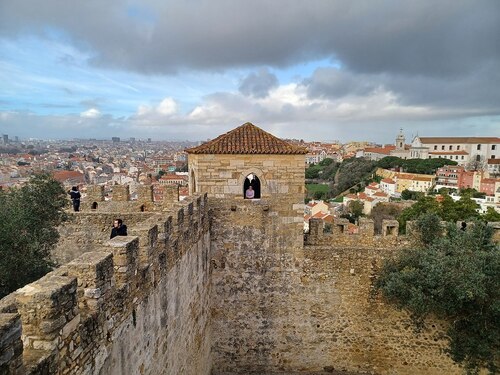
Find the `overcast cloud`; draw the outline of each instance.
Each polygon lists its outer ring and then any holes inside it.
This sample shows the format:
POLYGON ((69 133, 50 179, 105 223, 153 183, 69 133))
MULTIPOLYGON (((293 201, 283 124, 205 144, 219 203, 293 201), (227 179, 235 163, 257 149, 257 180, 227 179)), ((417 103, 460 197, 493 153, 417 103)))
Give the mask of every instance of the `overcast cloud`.
POLYGON ((67 124, 87 130, 80 135, 101 133, 103 138, 118 133, 134 136, 146 133, 150 136, 195 139, 214 136, 247 120, 284 135, 296 136, 307 139, 366 138, 389 141, 400 126, 406 126, 408 133, 444 131, 448 129, 455 135, 500 135, 500 0, 384 1, 318 0, 256 0, 252 1, 208 0, 173 1, 157 0, 119 2, 94 0, 76 2, 55 0, 36 1, 2 0, 0 4, 0 41, 10 45, 20 43, 17 53, 0 53, 0 83, 4 80, 7 88, 0 97, 0 130, 7 133, 19 128, 38 136, 48 134, 61 137, 67 124), (31 61, 35 52, 43 62, 45 51, 27 52, 25 38, 34 38, 34 45, 45 40, 56 53, 52 71, 43 71, 31 61), (35 83, 44 97, 44 107, 25 93, 35 83), (311 71, 304 71, 301 66, 324 60, 311 71), (103 86, 115 88, 103 92, 103 86), (149 84, 139 84, 142 78, 149 84))

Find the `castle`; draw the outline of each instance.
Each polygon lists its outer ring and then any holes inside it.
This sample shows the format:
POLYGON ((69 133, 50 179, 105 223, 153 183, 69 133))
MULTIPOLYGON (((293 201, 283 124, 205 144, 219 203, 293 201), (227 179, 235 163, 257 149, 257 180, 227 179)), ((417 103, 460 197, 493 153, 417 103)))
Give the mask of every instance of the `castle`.
POLYGON ((311 220, 309 233, 304 237, 303 230, 305 149, 291 145, 248 123, 209 142, 189 150, 190 199, 179 203, 175 188, 169 188, 163 202, 153 202, 151 186, 141 186, 137 201, 129 201, 128 186, 114 186, 112 201, 104 201, 103 190, 97 186, 91 188, 80 212, 72 213, 70 221, 60 228, 61 240, 53 256, 63 265, 39 280, 0 300, 0 374, 180 374, 204 375, 255 374, 458 374, 462 371, 445 355, 444 322, 430 322, 422 332, 415 332, 408 315, 387 305, 373 291, 373 283, 382 261, 407 242, 407 237, 398 235, 397 222, 384 221, 382 236, 375 236, 372 220, 360 220, 358 234, 349 234, 344 220, 336 220, 331 233, 325 233, 322 221, 311 220), (129 228, 129 235, 108 240, 110 225, 115 217, 122 217, 129 228), (254 199, 245 199, 245 192, 251 185, 254 191, 254 199))

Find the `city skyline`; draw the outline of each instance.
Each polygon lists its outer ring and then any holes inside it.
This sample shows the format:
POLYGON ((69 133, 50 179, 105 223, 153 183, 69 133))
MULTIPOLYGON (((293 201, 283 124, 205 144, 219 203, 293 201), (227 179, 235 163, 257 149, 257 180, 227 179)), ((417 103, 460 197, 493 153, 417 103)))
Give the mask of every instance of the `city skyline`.
POLYGON ((55 0, 27 5, 11 0, 5 0, 0 5, 0 133, 23 138, 63 139, 82 138, 110 139, 114 136, 161 140, 207 140, 249 121, 282 138, 295 138, 307 140, 371 141, 390 144, 402 127, 408 143, 415 134, 426 136, 498 136, 500 131, 500 48, 496 40, 500 32, 500 4, 496 2, 446 1, 438 3, 423 1, 409 5, 394 1, 367 4, 338 1, 287 2, 281 1, 229 2, 215 1, 117 3, 61 3, 55 0))

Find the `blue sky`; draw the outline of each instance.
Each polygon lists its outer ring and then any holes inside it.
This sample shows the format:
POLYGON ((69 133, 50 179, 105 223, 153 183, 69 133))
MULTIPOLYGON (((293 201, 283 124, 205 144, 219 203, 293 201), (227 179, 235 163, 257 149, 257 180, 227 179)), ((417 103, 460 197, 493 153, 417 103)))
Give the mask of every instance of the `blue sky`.
POLYGON ((313 0, 307 7, 301 2, 274 1, 236 2, 197 0, 181 3, 172 1, 114 2, 110 4, 94 1, 68 5, 52 0, 26 7, 12 0, 4 0, 0 5, 0 132, 12 136, 49 138, 98 137, 151 137, 155 139, 196 140, 211 138, 249 121, 281 137, 315 140, 371 140, 379 142, 392 142, 399 128, 403 128, 406 135, 500 136, 500 49, 495 41, 500 32, 500 6, 495 2, 486 2, 480 8, 471 1, 453 2, 454 12, 425 1, 407 8, 394 1, 385 1, 378 6, 342 1, 313 0), (467 34, 460 31, 468 25, 467 34))

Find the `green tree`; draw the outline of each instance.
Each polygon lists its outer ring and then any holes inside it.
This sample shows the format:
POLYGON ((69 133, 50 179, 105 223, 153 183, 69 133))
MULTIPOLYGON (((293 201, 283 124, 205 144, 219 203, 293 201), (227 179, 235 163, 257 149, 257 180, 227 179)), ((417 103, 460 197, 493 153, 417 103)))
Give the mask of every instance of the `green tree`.
POLYGON ((50 259, 50 252, 57 242, 59 237, 56 227, 67 217, 63 210, 68 203, 67 194, 61 185, 49 175, 35 175, 28 184, 18 189, 12 189, 8 191, 0 191, 0 298, 25 285, 39 278, 49 271, 53 265, 50 259))
POLYGON ((479 205, 468 196, 462 196, 456 203, 456 210, 460 213, 460 217, 457 218, 457 220, 463 220, 477 218, 481 215, 477 211, 479 205))
POLYGON ((481 367, 487 367, 493 375, 498 370, 500 359, 500 276, 500 248, 492 242, 492 228, 481 222, 477 221, 465 231, 461 231, 454 224, 449 224, 445 235, 439 236, 435 228, 438 218, 426 215, 418 220, 417 226, 421 231, 421 238, 430 237, 430 239, 400 253, 393 259, 386 261, 380 273, 376 285, 388 301, 398 307, 409 311, 417 326, 422 326, 427 316, 432 315, 450 322, 447 334, 449 342, 448 353, 454 361, 465 366, 469 374, 476 374, 481 367))
POLYGON ((402 159, 397 157, 391 156, 383 158, 377 162, 378 167, 386 169, 399 167, 403 168, 406 172, 411 173, 430 174, 434 174, 438 168, 442 167, 446 165, 457 165, 458 162, 447 159, 442 158, 424 159, 402 159))
POLYGON ((363 216, 363 212, 364 204, 363 202, 356 200, 354 200, 349 203, 349 211, 352 215, 354 219, 358 219, 359 217, 363 216))
POLYGON ((411 207, 404 209, 398 219, 400 227, 400 232, 404 233, 406 229, 406 224, 408 220, 416 220, 420 215, 427 213, 435 213, 439 215, 441 214, 441 209, 439 204, 434 197, 429 196, 425 196, 420 199, 414 204, 411 207))
POLYGON ((445 221, 451 222, 455 222, 462 219, 464 220, 468 218, 462 217, 461 213, 458 209, 457 203, 448 195, 443 195, 442 197, 440 214, 441 218, 445 221))
POLYGON ((338 171, 337 180, 334 186, 332 195, 336 196, 341 193, 358 184, 363 180, 367 180, 374 172, 376 167, 376 163, 362 158, 351 158, 343 161, 340 166, 338 171))
POLYGON ((403 190, 401 194, 401 198, 404 200, 417 200, 424 196, 424 193, 420 192, 413 191, 406 189, 404 190, 403 190))
POLYGON ((327 166, 335 162, 334 161, 334 160, 330 158, 327 158, 323 159, 320 163, 319 161, 318 165, 323 166, 327 166))
POLYGON ((500 213, 496 212, 494 208, 490 207, 488 207, 486 213, 481 218, 487 222, 500 222, 500 213))
POLYGON ((313 193, 313 198, 316 200, 321 200, 325 197, 326 193, 324 191, 318 190, 313 193))
POLYGON ((363 213, 364 203, 358 200, 352 200, 354 201, 350 201, 347 207, 347 212, 339 216, 342 218, 346 218, 352 223, 356 223, 356 222, 359 218, 360 217, 365 215, 363 213))
POLYGON ((317 165, 312 165, 306 169, 305 173, 305 177, 308 179, 314 179, 319 178, 319 173, 322 169, 321 166, 317 165))

